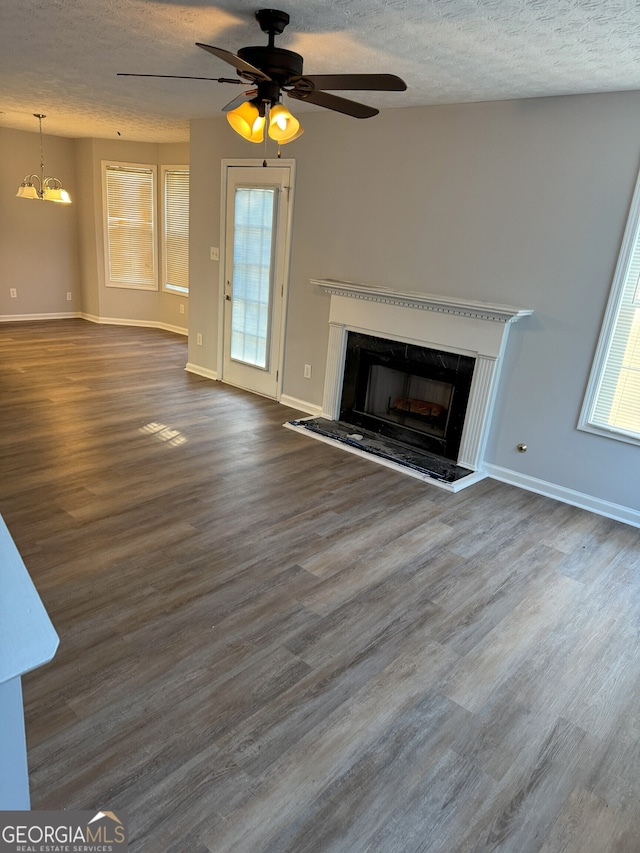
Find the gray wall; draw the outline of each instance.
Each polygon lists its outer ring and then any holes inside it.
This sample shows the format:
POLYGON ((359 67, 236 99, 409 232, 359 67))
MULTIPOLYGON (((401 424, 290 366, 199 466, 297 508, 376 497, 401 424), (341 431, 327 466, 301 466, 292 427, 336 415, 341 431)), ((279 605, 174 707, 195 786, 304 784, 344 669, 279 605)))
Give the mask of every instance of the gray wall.
MULTIPOLYGON (((81 294, 78 246, 78 214, 76 204, 64 205, 17 198, 16 193, 24 176, 29 173, 40 174, 40 134, 10 130, 0 127, 0 271, 0 316, 67 313, 80 310, 81 294), (12 286, 17 292, 17 298, 9 298, 12 286), (72 300, 67 302, 66 293, 72 292, 72 300)), ((77 198, 74 140, 44 135, 45 175, 59 177, 75 202, 77 198)))
MULTIPOLYGON (((536 315, 513 326, 487 454, 489 463, 509 471, 640 511, 640 496, 637 488, 638 448, 608 439, 578 432, 575 428, 640 161, 640 92, 597 95, 385 111, 371 121, 357 121, 318 109, 301 114, 306 134, 282 152, 297 161, 291 284, 286 342, 284 393, 318 406, 322 401, 329 298, 310 287, 309 278, 341 278, 372 284, 532 307, 536 315), (312 380, 303 379, 303 364, 313 365, 312 380), (530 446, 526 456, 515 452, 518 441, 530 446)), ((89 315, 180 325, 190 322, 189 363, 216 372, 219 264, 209 260, 209 246, 220 244, 220 179, 222 158, 262 158, 264 149, 239 139, 221 117, 192 123, 190 154, 185 146, 145 146, 113 140, 73 140, 45 136, 46 171, 61 177, 75 200, 70 208, 14 198, 18 183, 39 161, 39 134, 0 129, 0 281, 0 316, 83 311, 89 315), (191 161, 190 299, 170 294, 134 294, 102 285, 101 159, 145 160, 170 163, 191 161), (179 302, 186 301, 188 315, 179 315, 179 302), (9 287, 17 287, 19 299, 9 299, 9 287), (196 345, 196 332, 203 333, 203 346, 196 345)))
POLYGON ((240 144, 236 142, 236 135, 228 126, 226 119, 195 120, 191 123, 190 166, 190 200, 189 263, 190 299, 188 362, 206 370, 216 372, 216 364, 219 294, 219 262, 210 261, 210 246, 220 246, 221 159, 226 158, 256 156, 253 150, 248 154, 246 148, 250 143, 240 144), (202 346, 196 343, 198 333, 202 334, 202 346), (191 288, 192 280, 196 286, 191 288))
MULTIPOLYGON (((145 321, 186 329, 188 324, 188 300, 185 296, 163 291, 139 291, 105 286, 104 247, 101 164, 103 160, 150 164, 178 165, 188 163, 188 144, 167 144, 161 145, 114 140, 77 140, 82 153, 83 196, 84 214, 82 221, 80 246, 83 272, 82 276, 85 312, 106 319, 145 321), (180 304, 184 305, 185 313, 180 315, 179 308, 180 304), (94 306, 94 311, 89 310, 90 305, 94 306)), ((161 174, 158 168, 158 181, 161 174)))
POLYGON ((160 145, 128 142, 123 140, 69 139, 44 135, 45 173, 61 178, 74 203, 68 206, 16 198, 15 193, 25 173, 39 170, 40 153, 39 134, 0 128, 0 194, 3 199, 0 214, 0 316, 50 315, 81 312, 94 318, 141 322, 187 330, 189 297, 162 291, 147 292, 105 287, 101 162, 105 160, 171 165, 188 164, 189 143, 160 145), (10 287, 17 289, 17 299, 10 298, 10 287), (66 293, 72 292, 72 300, 67 302, 66 293))
MULTIPOLYGON (((302 114, 306 134, 282 153, 297 160, 291 287, 287 330, 284 393, 320 406, 328 335, 328 297, 309 286, 309 278, 337 278, 396 288, 514 304, 534 309, 535 315, 513 326, 486 459, 500 468, 640 511, 640 491, 637 487, 639 448, 577 431, 576 424, 617 257, 640 160, 640 93, 635 92, 384 111, 371 121, 359 121, 318 110, 302 114), (303 364, 313 364, 313 380, 303 379, 303 364), (519 441, 530 446, 526 456, 515 451, 519 441)), ((191 310, 189 362, 215 372, 218 298, 218 264, 208 261, 209 245, 219 245, 220 158, 262 156, 263 151, 235 136, 222 118, 192 122, 191 143, 192 186, 191 191, 191 310), (204 334, 202 347, 195 346, 195 327, 204 334)))

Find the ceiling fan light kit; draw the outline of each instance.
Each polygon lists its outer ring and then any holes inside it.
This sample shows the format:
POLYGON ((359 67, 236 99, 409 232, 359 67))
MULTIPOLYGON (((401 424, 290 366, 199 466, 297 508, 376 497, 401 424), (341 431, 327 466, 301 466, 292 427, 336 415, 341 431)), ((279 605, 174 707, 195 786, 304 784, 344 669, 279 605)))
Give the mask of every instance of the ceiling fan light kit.
POLYGON ((264 139, 264 129, 266 125, 268 136, 280 145, 286 144, 300 137, 304 131, 299 122, 283 104, 276 104, 270 108, 266 104, 261 104, 255 100, 244 103, 227 113, 227 119, 231 127, 241 136, 248 141, 260 144, 264 139))
POLYGON ((71 200, 68 192, 64 189, 61 181, 54 177, 45 177, 44 170, 43 140, 42 131, 42 119, 47 117, 43 114, 33 114, 39 120, 40 136, 40 173, 26 175, 17 191, 16 196, 20 198, 34 199, 50 201, 57 203, 70 204, 71 200))
MULTIPOLYGON (((407 88, 403 79, 391 74, 349 74, 303 75, 303 56, 275 46, 275 37, 283 32, 290 20, 288 13, 272 9, 261 9, 254 13, 262 31, 268 34, 268 44, 264 46, 250 46, 239 49, 237 55, 227 50, 197 42, 197 46, 233 66, 241 81, 224 78, 182 78, 187 79, 208 79, 225 83, 248 81, 256 87, 235 98, 223 108, 230 126, 246 140, 256 143, 263 142, 265 124, 269 136, 281 145, 299 138, 304 131, 299 122, 280 101, 283 92, 289 97, 360 119, 373 117, 379 112, 376 108, 331 94, 328 90, 377 91, 403 91, 407 88)), ((179 75, 122 74, 118 76, 175 77, 179 75)))

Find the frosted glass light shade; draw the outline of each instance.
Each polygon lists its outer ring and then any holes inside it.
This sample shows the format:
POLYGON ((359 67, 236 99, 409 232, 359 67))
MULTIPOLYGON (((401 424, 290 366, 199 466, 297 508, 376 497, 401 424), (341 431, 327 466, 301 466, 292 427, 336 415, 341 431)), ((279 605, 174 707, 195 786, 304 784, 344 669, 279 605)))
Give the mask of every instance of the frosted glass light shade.
POLYGON ((70 204, 71 200, 68 192, 61 187, 57 187, 53 188, 46 188, 43 196, 45 200, 52 201, 57 203, 70 204))
POLYGON ((263 142, 264 134, 265 117, 260 115, 257 106, 252 102, 245 102, 238 107, 227 114, 227 119, 232 128, 245 139, 251 142, 258 143, 263 142))
POLYGON ((299 138, 304 132, 303 126, 299 126, 298 130, 295 134, 291 136, 286 139, 279 140, 279 144, 282 145, 287 144, 299 138))
POLYGON ((275 104, 271 109, 269 115, 269 126, 268 133, 271 138, 282 144, 289 142, 301 135, 302 131, 299 121, 290 112, 283 104, 275 104))
POLYGON ((38 192, 36 188, 33 184, 29 183, 22 183, 19 188, 15 196, 21 198, 35 199, 39 199, 40 197, 38 192))

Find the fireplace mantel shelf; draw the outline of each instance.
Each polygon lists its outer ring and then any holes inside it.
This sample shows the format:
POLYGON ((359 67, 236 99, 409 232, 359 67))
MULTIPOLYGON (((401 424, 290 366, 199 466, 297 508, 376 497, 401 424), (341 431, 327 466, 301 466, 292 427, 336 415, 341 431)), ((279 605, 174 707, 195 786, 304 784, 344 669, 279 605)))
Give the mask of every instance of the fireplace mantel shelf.
POLYGON ((387 288, 329 279, 312 279, 311 283, 318 286, 329 294, 441 313, 505 324, 515 322, 521 318, 532 314, 533 310, 507 305, 479 302, 467 299, 423 293, 398 291, 387 288))

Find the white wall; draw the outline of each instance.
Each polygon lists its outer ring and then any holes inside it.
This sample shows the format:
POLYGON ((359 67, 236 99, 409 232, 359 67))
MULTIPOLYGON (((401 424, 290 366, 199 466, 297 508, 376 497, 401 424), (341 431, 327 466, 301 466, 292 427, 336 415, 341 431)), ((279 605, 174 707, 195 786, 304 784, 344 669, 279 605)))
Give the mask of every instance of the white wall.
MULTIPOLYGON (((634 92, 384 111, 366 122, 318 110, 301 115, 306 134, 282 152, 297 160, 291 287, 286 344, 284 394, 316 404, 321 404, 327 339, 328 298, 308 285, 311 278, 337 278, 384 286, 514 304, 534 309, 535 315, 513 327, 486 460, 497 467, 640 511, 640 492, 637 488, 638 449, 609 439, 577 432, 575 428, 640 161, 640 93, 634 92), (313 379, 303 379, 303 364, 313 364, 313 379), (530 447, 526 455, 515 451, 521 441, 530 447)), ((219 242, 220 158, 259 156, 264 152, 233 134, 223 118, 193 122, 191 130, 191 165, 198 179, 191 188, 191 317, 189 361, 215 372, 218 295, 218 265, 208 260, 208 247, 219 242), (202 348, 195 345, 195 323, 204 335, 202 348)))

